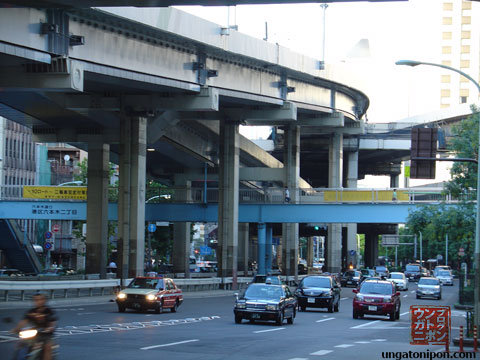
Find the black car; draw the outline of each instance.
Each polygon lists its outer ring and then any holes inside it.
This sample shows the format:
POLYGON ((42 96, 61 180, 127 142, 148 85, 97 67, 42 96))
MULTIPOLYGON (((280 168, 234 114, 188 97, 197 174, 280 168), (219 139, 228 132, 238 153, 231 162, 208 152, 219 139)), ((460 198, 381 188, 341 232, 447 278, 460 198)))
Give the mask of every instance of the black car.
POLYGON ((412 263, 414 264, 407 264, 404 273, 406 277, 410 281, 418 281, 422 277, 426 277, 430 276, 429 272, 426 268, 422 267, 418 264, 412 263))
POLYGON ((250 284, 241 297, 236 294, 237 298, 235 303, 234 314, 235 323, 240 324, 244 318, 253 322, 256 320, 272 320, 276 322, 276 325, 282 325, 286 317, 288 324, 293 324, 296 315, 297 301, 295 297, 286 285, 274 285, 256 283, 250 284))
POLYGON ((339 285, 332 276, 306 276, 301 282, 295 292, 295 296, 297 297, 299 309, 304 312, 307 307, 320 308, 327 308, 330 313, 339 311, 340 291, 341 289, 339 285))
POLYGON ((347 270, 342 274, 341 279, 341 286, 352 286, 356 287, 361 282, 362 276, 361 272, 357 270, 347 270))
POLYGON ((389 271, 386 266, 380 265, 378 266, 376 266, 375 269, 376 273, 382 278, 387 279, 389 276, 389 271))

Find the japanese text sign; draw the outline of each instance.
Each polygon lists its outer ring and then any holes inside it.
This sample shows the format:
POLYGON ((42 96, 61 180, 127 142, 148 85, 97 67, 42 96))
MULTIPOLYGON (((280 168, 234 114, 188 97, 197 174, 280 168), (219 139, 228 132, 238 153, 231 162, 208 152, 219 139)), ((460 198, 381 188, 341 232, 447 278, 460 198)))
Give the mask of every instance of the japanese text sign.
POLYGON ((451 317, 451 311, 449 306, 431 306, 427 305, 423 306, 417 305, 410 306, 411 329, 410 344, 415 345, 448 345, 450 339, 451 317))

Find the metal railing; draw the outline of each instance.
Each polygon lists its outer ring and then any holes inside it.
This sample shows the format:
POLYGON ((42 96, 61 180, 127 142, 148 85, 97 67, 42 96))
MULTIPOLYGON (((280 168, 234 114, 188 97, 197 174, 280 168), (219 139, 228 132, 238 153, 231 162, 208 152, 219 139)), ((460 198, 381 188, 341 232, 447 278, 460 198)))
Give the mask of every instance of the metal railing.
MULTIPOLYGON (((457 198, 451 196, 438 189, 426 188, 402 188, 394 190, 373 188, 369 189, 357 188, 299 188, 297 189, 289 189, 290 203, 303 204, 344 203, 419 203, 472 201, 476 199, 475 190, 471 190, 457 198)), ((208 188, 204 197, 204 188, 170 187, 158 187, 146 188, 146 199, 150 203, 219 203, 219 188, 208 188)), ((246 204, 281 204, 286 202, 285 190, 281 188, 251 188, 239 190, 239 202, 246 204)), ((34 199, 23 192, 23 185, 7 185, 0 187, 0 200, 12 201, 25 200, 80 201, 77 197, 68 198, 68 194, 57 198, 34 199)), ((114 202, 118 201, 118 187, 109 187, 109 201, 114 202)), ((54 186, 40 186, 37 188, 57 188, 54 186)))

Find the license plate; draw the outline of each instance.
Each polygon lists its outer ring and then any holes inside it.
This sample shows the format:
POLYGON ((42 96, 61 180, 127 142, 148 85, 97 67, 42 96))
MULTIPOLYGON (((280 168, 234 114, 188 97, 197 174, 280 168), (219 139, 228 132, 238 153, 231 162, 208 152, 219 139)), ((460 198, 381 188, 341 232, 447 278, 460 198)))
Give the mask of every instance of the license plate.
POLYGON ((351 281, 347 281, 347 284, 351 284, 353 282, 351 281))
POLYGON ((368 310, 371 311, 377 311, 377 307, 375 306, 368 306, 368 310))
POLYGON ((135 308, 140 308, 140 304, 138 303, 134 303, 131 305, 135 308))
POLYGON ((253 319, 259 319, 260 317, 260 315, 258 314, 252 314, 251 317, 253 319))
POLYGON ((315 303, 315 298, 308 298, 308 303, 315 303))

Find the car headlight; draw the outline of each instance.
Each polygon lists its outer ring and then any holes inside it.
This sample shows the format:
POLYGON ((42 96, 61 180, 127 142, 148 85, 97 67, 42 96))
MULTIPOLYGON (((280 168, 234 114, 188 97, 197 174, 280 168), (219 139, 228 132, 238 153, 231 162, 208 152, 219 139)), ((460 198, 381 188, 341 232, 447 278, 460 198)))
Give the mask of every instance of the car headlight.
POLYGON ((273 311, 278 310, 278 305, 266 305, 265 309, 271 311, 273 311))
POLYGON ((126 294, 121 292, 119 294, 118 292, 117 299, 124 299, 126 298, 126 294))
POLYGON ((152 301, 156 299, 156 296, 154 294, 150 294, 146 296, 146 299, 150 301, 152 301))
POLYGON ((295 295, 302 295, 303 293, 301 289, 299 287, 297 290, 296 288, 295 295))
POLYGON ((246 307, 246 303, 237 303, 236 306, 236 308, 241 309, 245 309, 246 307))
POLYGON ((384 302, 392 302, 393 298, 392 296, 385 296, 384 300, 386 301, 384 302))
POLYGON ((355 299, 359 301, 363 301, 364 300, 364 296, 360 294, 357 294, 355 297, 355 299))

